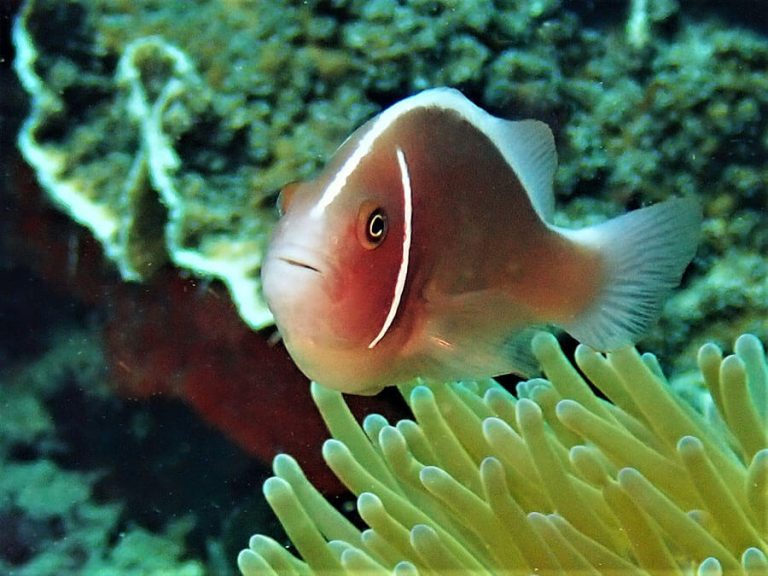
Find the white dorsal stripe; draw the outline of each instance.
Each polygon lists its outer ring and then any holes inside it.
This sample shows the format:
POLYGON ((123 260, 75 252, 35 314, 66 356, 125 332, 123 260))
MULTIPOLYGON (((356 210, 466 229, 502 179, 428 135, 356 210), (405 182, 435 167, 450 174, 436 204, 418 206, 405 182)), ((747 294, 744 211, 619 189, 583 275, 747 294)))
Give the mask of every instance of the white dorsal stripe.
POLYGON ((397 276, 392 299, 388 313, 378 334, 367 347, 371 349, 378 344, 388 331, 396 316, 403 294, 409 265, 412 231, 412 193, 410 176, 405 156, 402 150, 399 146, 396 150, 398 164, 400 169, 403 193, 403 233, 401 261, 397 276))
POLYGON ((495 117, 475 105, 454 88, 434 88, 422 92, 398 102, 383 111, 363 134, 352 153, 338 170, 311 211, 313 217, 321 217, 327 209, 342 192, 349 178, 365 157, 371 152, 376 141, 397 119, 409 112, 419 108, 433 108, 453 111, 487 136, 496 147, 519 178, 536 211, 545 222, 550 222, 554 204, 552 186, 556 164, 553 135, 545 124, 531 120, 515 122, 495 117))
MULTIPOLYGON (((364 133, 357 146, 353 152, 340 168, 332 180, 326 188, 317 204, 312 209, 312 214, 317 217, 321 216, 329 205, 340 195, 349 177, 359 165, 363 158, 370 153, 377 138, 398 118, 403 114, 420 106, 433 103, 431 98, 424 98, 431 92, 443 92, 439 90, 426 91, 403 100, 384 110, 372 123, 368 131, 364 133)), ((455 99, 454 94, 449 95, 455 99)))

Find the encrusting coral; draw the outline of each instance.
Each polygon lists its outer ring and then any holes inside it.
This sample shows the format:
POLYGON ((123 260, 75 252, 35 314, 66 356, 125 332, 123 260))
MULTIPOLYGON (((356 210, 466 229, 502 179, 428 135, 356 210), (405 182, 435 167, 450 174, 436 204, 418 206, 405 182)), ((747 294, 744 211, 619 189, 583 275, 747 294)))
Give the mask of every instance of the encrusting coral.
POLYGON ((685 3, 674 0, 630 0, 596 11, 592 3, 537 0, 390 1, 386 0, 298 0, 200 1, 192 11, 186 2, 87 0, 26 0, 14 27, 15 69, 31 100, 30 115, 19 136, 19 147, 54 203, 93 232, 125 279, 146 280, 167 261, 198 276, 224 281, 247 325, 261 329, 273 321, 260 295, 260 258, 274 223, 274 193, 286 183, 312 176, 352 130, 392 102, 432 86, 453 86, 499 117, 541 119, 552 125, 558 141, 557 195, 570 199, 558 223, 576 227, 675 194, 700 196, 706 217, 701 248, 681 290, 647 342, 675 369, 688 370, 689 352, 709 340, 725 341, 731 334, 750 332, 765 340, 768 291, 763 260, 768 244, 763 223, 768 144, 768 40, 751 27, 754 15, 729 3, 685 3))
POLYGON ((700 349, 698 362, 706 388, 671 385, 664 377, 655 356, 625 349, 604 356, 580 345, 575 354, 577 368, 570 364, 551 334, 534 338, 534 351, 546 376, 518 384, 517 398, 492 380, 451 384, 421 384, 401 389, 416 419, 391 424, 379 415, 369 415, 359 427, 340 395, 313 384, 313 396, 334 438, 325 443, 323 453, 328 465, 357 498, 357 511, 370 528, 360 531, 313 488, 294 459, 284 454, 274 459, 274 476, 264 483, 264 493, 304 561, 290 554, 279 542, 255 534, 237 560, 243 575, 368 574, 372 575, 461 574, 768 574, 768 366, 762 345, 756 337, 744 334, 736 342, 734 355, 726 356, 712 343, 700 349), (608 399, 597 396, 588 381, 608 399))
MULTIPOLYGON (((47 351, 32 362, 5 362, 0 365, 0 574, 21 576, 205 576, 207 567, 201 560, 189 557, 189 537, 195 522, 194 513, 168 519, 163 525, 152 526, 130 519, 120 489, 104 490, 104 478, 114 471, 90 466, 98 444, 112 433, 102 426, 103 418, 111 418, 102 411, 107 404, 102 402, 98 421, 89 421, 88 410, 70 410, 70 402, 77 406, 77 401, 64 391, 70 387, 86 390, 94 404, 107 394, 100 385, 103 381, 103 357, 91 331, 56 329, 46 332, 47 351), (66 420, 56 409, 66 403, 73 427, 88 440, 89 448, 84 450, 68 436, 66 420)), ((121 444, 121 458, 130 459, 125 444, 121 444)), ((131 474, 132 481, 140 483, 138 476, 131 474)))

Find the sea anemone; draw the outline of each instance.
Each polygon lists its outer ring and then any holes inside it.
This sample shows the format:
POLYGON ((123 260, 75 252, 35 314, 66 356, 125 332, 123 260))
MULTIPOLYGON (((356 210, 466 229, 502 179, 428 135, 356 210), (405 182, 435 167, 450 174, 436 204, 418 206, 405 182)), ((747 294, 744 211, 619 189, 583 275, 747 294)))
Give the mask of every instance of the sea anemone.
POLYGON ((333 437, 322 447, 326 463, 357 498, 357 512, 368 528, 361 531, 309 484, 296 461, 285 454, 274 459, 274 476, 264 483, 264 493, 303 561, 273 539, 255 534, 237 559, 243 576, 333 574, 365 575, 582 573, 587 574, 768 574, 768 366, 762 346, 756 337, 744 334, 736 342, 734 355, 725 357, 715 344, 701 347, 698 361, 704 386, 688 387, 683 393, 665 379, 655 356, 626 349, 602 355, 582 345, 575 350, 576 369, 566 358, 553 335, 541 334, 533 340, 533 349, 546 377, 519 383, 516 397, 492 380, 454 383, 421 383, 401 389, 415 417, 390 424, 380 415, 369 415, 359 427, 340 394, 313 384, 312 393, 333 437))

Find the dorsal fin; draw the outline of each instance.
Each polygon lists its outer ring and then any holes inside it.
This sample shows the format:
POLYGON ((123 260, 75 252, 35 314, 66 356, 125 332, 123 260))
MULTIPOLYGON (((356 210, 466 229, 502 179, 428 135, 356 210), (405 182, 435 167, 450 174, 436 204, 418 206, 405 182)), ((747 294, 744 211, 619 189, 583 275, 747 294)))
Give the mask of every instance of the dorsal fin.
POLYGON ((557 160, 553 134, 545 123, 534 120, 510 121, 495 117, 473 103, 460 92, 451 88, 442 87, 426 90, 396 103, 367 124, 368 128, 362 135, 355 151, 340 168, 313 211, 319 215, 338 197, 347 178, 372 148, 375 141, 401 115, 420 107, 452 110, 469 122, 489 138, 512 168, 526 191, 536 212, 543 221, 551 224, 554 211, 553 183, 557 160))
POLYGON ((546 124, 536 120, 508 121, 490 116, 492 122, 485 131, 513 169, 527 192, 535 210, 545 222, 551 223, 554 212, 553 180, 557 164, 557 159, 553 134, 546 124))
POLYGON ((526 191, 536 212, 546 223, 551 223, 554 212, 553 184, 557 161, 554 138, 552 132, 545 123, 535 120, 509 121, 492 115, 473 103, 457 90, 443 87, 427 90, 404 100, 392 107, 399 113, 418 106, 433 106, 456 111, 486 135, 498 149, 506 161, 512 168, 526 191))

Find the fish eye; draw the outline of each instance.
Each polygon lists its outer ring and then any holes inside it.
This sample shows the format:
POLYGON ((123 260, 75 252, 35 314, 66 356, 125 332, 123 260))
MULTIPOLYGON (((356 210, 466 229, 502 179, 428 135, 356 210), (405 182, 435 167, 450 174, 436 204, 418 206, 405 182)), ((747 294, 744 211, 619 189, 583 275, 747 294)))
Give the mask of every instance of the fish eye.
POLYGON ((283 187, 279 194, 276 202, 279 215, 282 216, 286 213, 295 195, 296 191, 300 184, 299 182, 291 182, 283 187))
POLYGON ((360 214, 359 239, 365 248, 369 249, 373 249, 379 246, 386 236, 388 228, 388 221, 386 213, 383 208, 365 203, 361 209, 360 214))
POLYGON ((387 224, 386 217, 381 209, 377 209, 369 216, 367 226, 367 239, 373 243, 377 243, 384 239, 387 228, 387 224))

